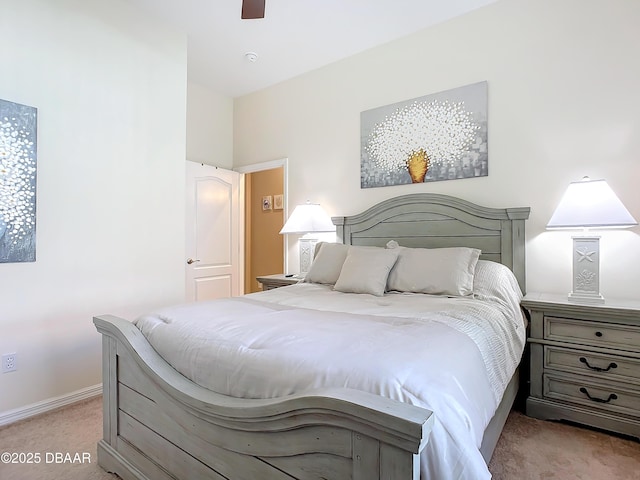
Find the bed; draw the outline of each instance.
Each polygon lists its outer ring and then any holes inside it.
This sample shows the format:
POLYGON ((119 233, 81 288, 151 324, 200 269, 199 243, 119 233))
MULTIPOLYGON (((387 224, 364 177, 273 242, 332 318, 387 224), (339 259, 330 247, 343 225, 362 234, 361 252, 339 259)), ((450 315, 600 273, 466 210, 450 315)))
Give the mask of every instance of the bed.
MULTIPOLYGON (((368 346, 383 351, 386 346, 373 343, 401 326, 410 334, 398 342, 409 342, 427 323, 458 339, 458 330, 443 322, 419 319, 423 305, 409 306, 426 295, 401 293, 377 295, 353 293, 347 281, 347 293, 335 292, 333 286, 314 281, 211 304, 227 315, 220 327, 233 335, 253 335, 247 355, 221 359, 192 371, 192 358, 209 354, 207 349, 192 347, 173 349, 175 355, 189 351, 193 356, 183 361, 162 349, 183 342, 177 317, 198 323, 195 305, 185 305, 131 321, 108 315, 94 317, 95 326, 103 336, 103 437, 98 444, 98 462, 103 468, 125 479, 361 479, 490 478, 486 467, 516 395, 519 381, 517 368, 502 380, 499 394, 477 392, 478 397, 494 397, 495 403, 472 448, 461 442, 457 450, 470 450, 470 456, 442 464, 439 452, 451 449, 439 439, 469 424, 464 410, 455 428, 443 423, 444 415, 425 407, 433 404, 458 405, 443 394, 434 395, 424 403, 419 396, 396 391, 383 374, 373 390, 360 389, 361 378, 352 381, 350 373, 332 361, 352 346, 356 356, 345 356, 345 361, 370 367, 371 375, 396 362, 402 366, 403 354, 365 357, 368 346), (304 329, 303 321, 323 327, 311 334, 323 338, 340 328, 342 338, 355 331, 347 349, 343 344, 317 353, 329 366, 318 380, 302 367, 273 371, 271 342, 292 343, 302 352, 306 344, 295 344, 302 335, 289 335, 277 328, 304 329), (383 318, 370 304, 383 302, 394 314, 383 318), (242 329, 231 323, 240 307, 248 322, 242 329), (274 386, 268 372, 290 384, 265 392, 274 386), (260 330, 259 322, 270 317, 277 319, 260 330), (234 376, 247 377, 241 392, 234 376), (257 358, 257 366, 242 363, 252 356, 257 358), (299 378, 290 372, 302 371, 299 378), (322 305, 348 305, 327 308, 322 305)), ((476 265, 506 265, 521 292, 525 293, 525 224, 530 208, 488 208, 446 195, 422 193, 388 199, 358 215, 333 218, 340 241, 355 251, 374 250, 380 258, 392 256, 391 251, 410 252, 453 247, 481 252, 476 265)), ((481 349, 467 348, 454 355, 461 360, 476 354, 475 364, 487 359, 481 349)), ((439 302, 469 303, 475 294, 461 299, 447 295, 427 295, 439 302)), ((476 402, 474 387, 463 388, 470 410, 476 402)), ((475 377, 458 365, 455 373, 437 378, 475 377)), ((434 341, 424 352, 425 356, 445 347, 434 341)), ((212 340, 204 336, 199 347, 212 340)))

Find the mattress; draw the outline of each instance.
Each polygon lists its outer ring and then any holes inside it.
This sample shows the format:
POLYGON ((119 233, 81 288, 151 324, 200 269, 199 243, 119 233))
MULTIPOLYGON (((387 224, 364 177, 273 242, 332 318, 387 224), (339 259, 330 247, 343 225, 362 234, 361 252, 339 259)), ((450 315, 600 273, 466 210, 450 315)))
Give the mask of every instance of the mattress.
POLYGON ((491 476, 479 450, 484 433, 520 360, 525 342, 525 328, 518 304, 522 294, 511 286, 498 285, 494 294, 478 294, 466 297, 449 297, 420 294, 388 293, 381 297, 338 292, 326 285, 304 283, 235 298, 179 305, 142 316, 134 322, 161 356, 179 372, 196 383, 215 392, 241 398, 271 398, 323 387, 344 387, 362 390, 426 408, 434 412, 435 420, 431 436, 423 454, 421 477, 435 479, 485 479, 491 476))

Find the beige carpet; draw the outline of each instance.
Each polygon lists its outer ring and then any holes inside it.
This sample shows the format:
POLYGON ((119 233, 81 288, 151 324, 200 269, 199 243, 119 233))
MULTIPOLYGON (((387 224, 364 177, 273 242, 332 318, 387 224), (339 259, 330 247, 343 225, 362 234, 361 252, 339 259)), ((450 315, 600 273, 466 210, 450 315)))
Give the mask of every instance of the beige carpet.
POLYGON ((102 424, 102 396, 86 401, 0 428, 0 456, 3 452, 40 453, 40 463, 22 464, 7 463, 0 462, 0 480, 118 480, 117 476, 104 472, 97 464, 96 443, 101 438, 102 424), (59 463, 55 453, 65 454, 69 453, 72 461, 77 452, 83 460, 83 454, 88 453, 91 462, 77 463, 59 463))
POLYGON ((532 419, 518 412, 512 412, 507 421, 489 466, 495 480, 571 479, 592 480, 640 480, 640 441, 625 439, 602 432, 561 423, 532 419))
MULTIPOLYGON (((490 469, 495 480, 553 479, 626 480, 640 479, 640 443, 587 429, 562 424, 532 419, 513 411, 509 418, 490 464, 490 469)), ((101 436, 102 422, 100 397, 47 414, 4 427, 0 431, 0 452, 40 453, 40 464, 10 464, 0 463, 0 480, 117 480, 116 476, 103 472, 96 462, 96 443, 101 436)))

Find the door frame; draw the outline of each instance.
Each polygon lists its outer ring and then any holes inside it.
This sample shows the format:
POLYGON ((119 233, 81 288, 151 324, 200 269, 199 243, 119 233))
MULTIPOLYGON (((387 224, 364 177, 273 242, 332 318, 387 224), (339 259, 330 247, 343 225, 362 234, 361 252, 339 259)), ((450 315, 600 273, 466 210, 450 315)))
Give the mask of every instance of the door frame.
MULTIPOLYGON (((244 175, 251 173, 279 168, 283 167, 283 183, 284 187, 283 196, 283 207, 285 214, 285 221, 288 216, 288 158, 284 158, 253 164, 237 167, 231 170, 242 174, 240 185, 240 198, 243 199, 240 208, 240 245, 242 254, 240 260, 241 284, 244 290, 245 258, 246 254, 245 250, 246 246, 245 241, 246 236, 245 225, 245 200, 246 193, 245 188, 244 175)), ((285 273, 288 263, 288 239, 286 235, 283 244, 283 257, 284 261, 283 270, 285 273)))

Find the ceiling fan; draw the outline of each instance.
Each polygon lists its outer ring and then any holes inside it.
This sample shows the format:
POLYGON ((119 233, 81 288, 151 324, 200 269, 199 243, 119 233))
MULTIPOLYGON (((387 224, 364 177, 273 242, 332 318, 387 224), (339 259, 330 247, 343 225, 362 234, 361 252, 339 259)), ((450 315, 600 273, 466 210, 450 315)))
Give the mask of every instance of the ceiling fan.
POLYGON ((265 0, 243 0, 242 4, 242 8, 241 19, 257 19, 264 18, 265 6, 265 0))

